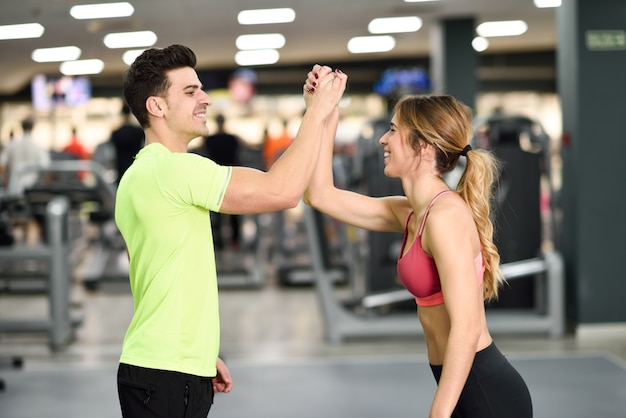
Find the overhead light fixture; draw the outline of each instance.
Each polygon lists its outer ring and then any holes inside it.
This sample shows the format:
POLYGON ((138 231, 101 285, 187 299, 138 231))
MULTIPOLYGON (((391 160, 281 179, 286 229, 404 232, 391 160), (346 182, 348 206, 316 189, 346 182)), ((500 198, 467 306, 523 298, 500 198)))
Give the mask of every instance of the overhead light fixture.
POLYGON ((528 28, 527 24, 522 20, 512 20, 510 21, 498 21, 484 22, 477 26, 476 31, 480 36, 487 37, 516 36, 520 35, 526 32, 528 28))
POLYGON ((107 34, 104 38, 104 43, 107 47, 112 49, 123 48, 129 48, 146 47, 154 45, 157 41, 157 37, 155 33, 151 31, 138 31, 134 32, 129 32, 113 33, 107 34))
POLYGON ((62 63, 60 67, 60 72, 67 76, 79 75, 98 74, 103 70, 104 66, 104 62, 99 59, 86 59, 88 60, 67 61, 62 63))
POLYGON ((133 50, 129 50, 125 52, 124 53, 122 58, 124 63, 130 66, 135 60, 139 55, 145 51, 145 49, 135 49, 133 50))
POLYGON ((41 24, 37 23, 29 23, 25 24, 21 24, 5 25, 0 26, 0 40, 23 39, 38 38, 42 36, 44 32, 44 28, 41 24))
POLYGON ((266 49, 264 50, 258 50, 240 51, 236 53, 235 57, 235 61, 238 65, 242 66, 263 65, 267 65, 274 64, 278 61, 280 56, 278 51, 273 49, 266 49))
POLYGON ((81 49, 75 46, 65 46, 63 47, 42 48, 36 49, 32 52, 31 57, 33 61, 41 63, 46 62, 52 62, 71 61, 76 60, 80 57, 81 53, 81 49))
POLYGON ((395 38, 388 35, 383 35, 381 36, 368 36, 354 37, 349 40, 347 46, 350 53, 363 53, 386 52, 392 50, 395 46, 395 38))
POLYGON ((90 4, 86 5, 75 5, 70 10, 70 15, 76 19, 82 20, 87 19, 93 19, 110 18, 131 16, 134 12, 134 8, 129 2, 115 2, 113 3, 90 4))
POLYGON ((400 33, 417 32, 422 26, 422 19, 416 16, 408 16, 404 17, 399 17, 377 18, 372 20, 368 25, 368 31, 373 34, 400 33))
POLYGON ((561 0, 534 0, 534 5, 538 8, 547 8, 560 7, 562 2, 561 0))
POLYGON ((487 38, 478 36, 480 37, 476 37, 472 40, 471 44, 474 50, 478 52, 482 52, 486 50, 489 46, 489 42, 487 38))
POLYGON ((405 0, 403 1, 409 3, 420 2, 425 2, 440 1, 438 0, 405 0))
POLYGON ((237 18, 239 24, 244 25, 266 24, 285 23, 289 23, 294 21, 296 15, 294 10, 290 8, 275 8, 271 9, 262 9, 244 10, 239 13, 237 18))
POLYGON ((238 36, 236 40, 236 45, 238 49, 243 50, 270 49, 279 49, 285 46, 286 41, 284 35, 277 33, 272 33, 270 34, 251 34, 238 36))

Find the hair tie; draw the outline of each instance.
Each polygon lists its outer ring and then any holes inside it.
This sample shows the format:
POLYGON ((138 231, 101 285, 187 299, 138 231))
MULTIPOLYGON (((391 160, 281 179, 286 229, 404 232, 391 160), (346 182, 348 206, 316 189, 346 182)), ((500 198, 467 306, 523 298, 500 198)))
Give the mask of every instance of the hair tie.
POLYGON ((466 145, 460 153, 461 156, 467 156, 467 154, 472 148, 470 144, 466 145))

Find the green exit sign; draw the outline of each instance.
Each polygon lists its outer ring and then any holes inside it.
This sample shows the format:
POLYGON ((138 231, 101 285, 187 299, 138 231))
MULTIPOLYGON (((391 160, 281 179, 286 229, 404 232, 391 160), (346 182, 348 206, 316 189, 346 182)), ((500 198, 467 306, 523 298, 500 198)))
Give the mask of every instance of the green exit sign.
POLYGON ((626 50, 626 31, 620 30, 593 30, 586 32, 586 45, 588 50, 596 51, 613 50, 626 50))

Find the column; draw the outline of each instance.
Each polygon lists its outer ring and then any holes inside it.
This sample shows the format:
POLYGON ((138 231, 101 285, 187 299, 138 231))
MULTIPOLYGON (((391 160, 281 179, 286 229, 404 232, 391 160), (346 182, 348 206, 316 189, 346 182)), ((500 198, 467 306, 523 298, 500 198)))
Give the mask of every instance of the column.
POLYGON ((557 11, 558 46, 557 51, 558 90, 562 104, 564 133, 561 152, 563 163, 563 185, 560 203, 563 210, 562 233, 558 244, 565 260, 567 299, 567 318, 575 324, 626 321, 626 268, 624 263, 626 256, 626 7, 624 0, 565 0, 557 11))
POLYGON ((460 19, 449 19, 440 21, 432 30, 430 51, 431 61, 431 75, 433 79, 433 93, 438 94, 450 94, 475 110, 475 104, 478 87, 477 73, 478 61, 478 56, 471 43, 475 35, 474 18, 462 18, 460 19))

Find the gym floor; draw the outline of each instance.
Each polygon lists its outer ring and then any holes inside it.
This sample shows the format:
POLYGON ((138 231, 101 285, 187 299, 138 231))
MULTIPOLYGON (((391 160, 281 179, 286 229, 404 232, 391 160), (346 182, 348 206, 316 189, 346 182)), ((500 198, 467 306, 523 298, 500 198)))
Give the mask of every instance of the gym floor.
MULTIPOLYGON (((402 338, 362 339, 333 344, 325 339, 319 301, 313 287, 280 287, 270 262, 264 285, 259 288, 223 288, 220 292, 222 335, 221 353, 233 374, 234 388, 230 394, 217 394, 210 417, 342 417, 392 418, 426 416, 435 387, 426 359, 425 343, 421 337, 408 335, 402 338)), ((87 290, 77 277, 72 289, 72 307, 84 317, 76 328, 74 341, 61 350, 51 351, 46 334, 38 333, 0 333, 0 356, 5 360, 0 369, 0 376, 6 387, 0 393, 0 418, 69 417, 119 417, 115 376, 123 336, 132 313, 132 298, 126 281, 106 283, 95 290, 87 290), (17 356, 23 361, 22 368, 12 368, 10 360, 17 356)), ((598 416, 605 418, 626 418, 626 323, 578 327, 577 332, 556 339, 541 335, 494 335, 495 342, 527 380, 534 402, 535 416, 543 418, 587 418, 598 416)), ((0 294, 0 317, 46 315, 47 303, 44 295, 34 293, 0 294)))

